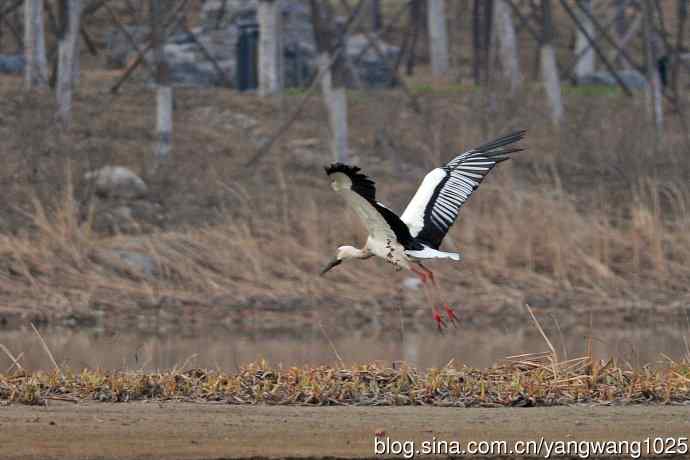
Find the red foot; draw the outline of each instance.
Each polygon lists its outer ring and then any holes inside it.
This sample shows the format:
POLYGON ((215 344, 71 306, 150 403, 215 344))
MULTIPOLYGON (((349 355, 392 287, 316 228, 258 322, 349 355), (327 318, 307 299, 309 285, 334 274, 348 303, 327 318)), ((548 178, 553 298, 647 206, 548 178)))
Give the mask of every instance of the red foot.
POLYGON ((446 324, 439 312, 438 309, 434 308, 433 315, 435 321, 436 321, 439 332, 442 332, 444 327, 446 327, 446 324))
POLYGON ((456 328, 459 321, 459 319, 452 308, 451 309, 447 303, 444 306, 446 314, 449 320, 456 328))

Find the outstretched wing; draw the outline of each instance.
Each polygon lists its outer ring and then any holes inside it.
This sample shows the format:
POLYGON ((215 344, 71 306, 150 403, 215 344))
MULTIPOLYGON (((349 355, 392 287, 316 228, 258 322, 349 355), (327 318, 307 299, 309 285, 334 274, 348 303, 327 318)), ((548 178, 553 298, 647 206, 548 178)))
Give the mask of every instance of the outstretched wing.
POLYGON ((427 174, 400 219, 408 226, 411 236, 437 250, 449 229, 455 221, 462 206, 497 163, 509 159, 508 154, 524 150, 520 148, 506 148, 523 138, 526 131, 522 130, 500 138, 459 155, 442 167, 436 168, 427 174))
POLYGON ((356 213, 364 223, 370 236, 374 239, 381 241, 398 241, 407 249, 416 246, 408 228, 397 215, 376 200, 376 190, 374 181, 362 173, 359 167, 347 165, 340 163, 335 163, 325 168, 326 173, 331 179, 333 189, 343 195, 347 203, 356 213))

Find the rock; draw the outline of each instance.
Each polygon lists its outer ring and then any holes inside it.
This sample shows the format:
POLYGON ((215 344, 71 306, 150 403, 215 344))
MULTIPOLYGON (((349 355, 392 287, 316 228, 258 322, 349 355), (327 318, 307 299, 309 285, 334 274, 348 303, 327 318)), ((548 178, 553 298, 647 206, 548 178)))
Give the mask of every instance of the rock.
POLYGON ((108 203, 102 203, 106 207, 103 209, 96 209, 93 218, 93 229, 100 233, 123 234, 129 234, 138 233, 140 227, 134 218, 131 207, 122 205, 113 207, 106 204, 108 203))
POLYGON ((133 199, 142 197, 147 193, 148 189, 144 181, 137 175, 128 168, 120 166, 106 166, 98 170, 90 172, 85 175, 85 179, 93 181, 96 193, 102 196, 117 198, 133 199))
POLYGON ((169 44, 164 47, 165 58, 168 65, 173 67, 177 64, 194 64, 198 59, 196 52, 196 46, 192 43, 177 43, 173 44, 169 44))
POLYGON ((155 277, 158 273, 157 264, 153 257, 133 250, 124 250, 116 249, 108 252, 108 254, 117 258, 129 268, 143 274, 148 277, 155 277))
POLYGON ((205 30, 221 29, 228 26, 234 17, 240 17, 254 14, 257 8, 258 0, 206 0, 203 5, 200 16, 201 27, 205 30))
MULTIPOLYGON (((578 78, 578 85, 590 85, 613 86, 619 86, 612 73, 605 71, 598 71, 578 78)), ((620 77, 630 89, 645 89, 647 86, 646 78, 639 72, 635 70, 622 70, 617 73, 620 77)))
MULTIPOLYGON (((200 26, 188 31, 179 31, 169 38, 164 48, 172 83, 176 85, 201 87, 216 86, 237 86, 239 45, 241 33, 246 39, 243 54, 246 58, 245 72, 254 76, 252 57, 258 44, 253 32, 258 27, 256 16, 257 0, 208 0, 203 3, 200 26), (210 61, 208 55, 220 65, 221 73, 210 61)), ((282 0, 281 5, 283 29, 283 80, 285 87, 305 87, 310 81, 311 77, 317 70, 317 54, 309 8, 303 0, 282 0)), ((365 35, 357 34, 347 38, 346 54, 354 69, 355 77, 345 80, 348 87, 390 87, 393 81, 390 66, 400 52, 399 48, 389 45, 377 38, 375 47, 369 46, 365 35)), ((109 66, 123 66, 134 54, 134 48, 125 34, 118 29, 108 35, 109 66)), ((141 48, 149 29, 145 27, 127 27, 141 48)), ((145 58, 150 62, 153 58, 153 51, 148 51, 145 58)), ((250 89, 256 82, 250 81, 242 84, 250 89)))
MULTIPOLYGON (((107 51, 106 64, 108 68, 116 69, 125 67, 130 57, 135 51, 127 35, 119 28, 115 28, 108 32, 105 38, 107 51)), ((149 34, 149 28, 144 26, 125 26, 124 28, 137 44, 143 43, 149 34)))
POLYGON ((7 74, 22 74, 24 70, 25 64, 25 60, 24 56, 20 55, 0 55, 0 73, 7 74))
POLYGON ((413 290, 417 290, 419 289, 421 285, 421 281, 419 278, 413 277, 408 277, 403 280, 402 285, 403 288, 413 290))
POLYGON ((367 37, 362 34, 359 34, 348 37, 347 43, 347 54, 354 66, 361 82, 366 87, 389 87, 393 85, 392 65, 396 60, 400 50, 398 47, 389 45, 378 38, 373 38, 371 46, 367 37))
POLYGON ((232 72, 226 71, 222 76, 213 65, 201 64, 193 62, 188 63, 176 63, 170 66, 170 79, 176 86, 187 87, 201 87, 224 86, 229 86, 230 81, 229 77, 224 77, 224 75, 228 75, 232 72))
POLYGON ((125 206, 118 206, 111 210, 111 214, 113 218, 121 222, 129 222, 133 220, 133 216, 131 207, 125 206))
POLYGON ((232 121, 233 125, 245 130, 254 128, 258 125, 258 121, 252 117, 238 112, 231 112, 227 115, 232 121))
MULTIPOLYGON (((235 26, 223 30, 204 33, 201 28, 196 28, 191 32, 182 32, 173 36, 165 46, 164 51, 170 74, 170 80, 175 86, 190 87, 230 87, 234 86, 235 64, 235 58, 234 47, 230 44, 237 41, 237 31, 235 26), (200 44, 208 51, 218 67, 212 63, 200 46, 200 44)), ((153 59, 153 52, 149 51, 145 56, 150 63, 153 59)))
POLYGON ((244 131, 250 131, 259 125, 258 120, 248 115, 242 113, 229 110, 223 110, 218 107, 200 107, 192 112, 192 117, 200 123, 210 126, 226 129, 236 129, 244 131))
POLYGON ((158 229, 165 225, 166 214, 162 206, 158 203, 152 202, 145 199, 129 200, 125 203, 120 200, 102 199, 104 200, 94 200, 94 205, 92 226, 96 232, 104 234, 134 234, 149 233, 158 229))

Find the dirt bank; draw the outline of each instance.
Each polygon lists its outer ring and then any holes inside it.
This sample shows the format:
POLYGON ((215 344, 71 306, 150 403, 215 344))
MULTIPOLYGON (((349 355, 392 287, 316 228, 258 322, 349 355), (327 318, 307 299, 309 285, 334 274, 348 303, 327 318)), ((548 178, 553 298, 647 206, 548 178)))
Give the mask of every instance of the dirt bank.
POLYGON ((129 403, 123 404, 85 403, 75 404, 52 401, 46 408, 15 405, 0 408, 0 458, 44 459, 61 458, 139 459, 176 458, 192 459, 254 457, 372 457, 374 433, 381 430, 392 439, 422 441, 434 438, 449 440, 531 440, 543 436, 548 440, 640 440, 652 436, 688 436, 690 413, 686 406, 566 407, 523 409, 454 409, 414 407, 397 408, 311 407, 241 406, 181 403, 129 403))

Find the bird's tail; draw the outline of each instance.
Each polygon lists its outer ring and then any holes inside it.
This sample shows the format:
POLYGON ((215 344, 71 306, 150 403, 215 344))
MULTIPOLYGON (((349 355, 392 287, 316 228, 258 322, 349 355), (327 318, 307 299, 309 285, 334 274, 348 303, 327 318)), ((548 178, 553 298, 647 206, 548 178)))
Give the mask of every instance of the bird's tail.
POLYGON ((421 250, 409 250, 405 251, 406 254, 413 257, 421 259, 450 259, 455 261, 459 261, 462 259, 462 255, 459 253, 454 253, 441 251, 428 247, 428 246, 421 250))

